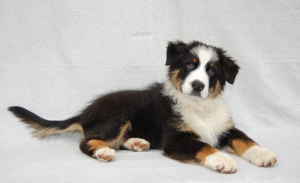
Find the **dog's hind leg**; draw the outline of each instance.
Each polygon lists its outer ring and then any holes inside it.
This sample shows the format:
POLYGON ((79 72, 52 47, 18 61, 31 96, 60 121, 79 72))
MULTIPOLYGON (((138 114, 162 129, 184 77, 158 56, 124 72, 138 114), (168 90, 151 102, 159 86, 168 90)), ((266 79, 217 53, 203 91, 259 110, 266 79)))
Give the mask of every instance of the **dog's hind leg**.
POLYGON ((123 142, 122 145, 124 147, 128 149, 130 149, 134 151, 138 151, 139 152, 148 150, 150 147, 150 143, 147 141, 143 139, 139 138, 129 138, 129 139, 123 142))
POLYGON ((119 149, 123 141, 123 139, 127 132, 131 130, 131 125, 130 121, 125 121, 125 123, 119 127, 113 133, 112 131, 105 133, 100 131, 98 135, 97 134, 95 130, 93 133, 86 133, 86 137, 82 140, 80 144, 80 148, 82 152, 101 161, 106 161, 104 162, 112 161, 115 157, 115 149, 119 149))
POLYGON ((98 139, 85 139, 81 142, 80 147, 81 151, 86 154, 90 156, 98 159, 98 160, 107 162, 113 160, 115 156, 115 150, 110 148, 106 145, 106 142, 98 139))

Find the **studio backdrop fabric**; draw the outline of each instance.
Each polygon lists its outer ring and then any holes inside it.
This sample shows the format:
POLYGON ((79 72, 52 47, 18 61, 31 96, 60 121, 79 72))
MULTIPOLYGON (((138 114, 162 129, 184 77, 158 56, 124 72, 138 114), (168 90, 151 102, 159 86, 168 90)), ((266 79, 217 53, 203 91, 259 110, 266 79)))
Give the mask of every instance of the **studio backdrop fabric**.
POLYGON ((300 143, 300 114, 299 72, 300 66, 300 2, 296 0, 292 1, 233 1, 195 1, 191 0, 179 1, 119 1, 115 0, 99 1, 94 0, 86 1, 72 0, 62 1, 30 0, 24 1, 10 0, 6 1, 2 0, 0 4, 0 95, 1 99, 0 122, 0 182, 68 182, 150 182, 273 182, 300 182, 300 143), (241 68, 234 85, 227 84, 225 93, 236 127, 242 130, 261 145, 276 152, 279 159, 274 167, 260 168, 234 155, 230 155, 238 162, 238 171, 234 174, 222 174, 196 164, 185 164, 163 156, 162 150, 150 150, 146 152, 117 151, 115 160, 108 163, 102 163, 81 153, 79 148, 80 134, 54 136, 40 140, 31 135, 31 131, 8 111, 7 107, 14 105, 22 106, 47 119, 60 120, 68 118, 78 113, 96 97, 106 93, 123 89, 141 89, 154 82, 164 82, 166 75, 166 47, 169 41, 178 40, 188 42, 196 40, 225 49, 237 62, 241 68))

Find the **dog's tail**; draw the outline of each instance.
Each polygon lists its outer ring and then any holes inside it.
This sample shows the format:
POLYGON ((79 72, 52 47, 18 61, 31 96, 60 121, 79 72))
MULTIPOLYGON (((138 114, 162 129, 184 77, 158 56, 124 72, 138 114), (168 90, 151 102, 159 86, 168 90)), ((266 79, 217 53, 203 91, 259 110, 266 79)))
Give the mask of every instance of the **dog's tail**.
POLYGON ((82 127, 79 122, 80 118, 80 116, 76 116, 63 121, 52 121, 46 120, 31 112, 24 108, 16 106, 12 106, 7 109, 12 112, 17 117, 21 119, 24 123, 29 125, 33 130, 34 128, 33 134, 38 137, 42 138, 55 134, 59 134, 63 133, 79 131, 83 134, 83 130, 82 127))

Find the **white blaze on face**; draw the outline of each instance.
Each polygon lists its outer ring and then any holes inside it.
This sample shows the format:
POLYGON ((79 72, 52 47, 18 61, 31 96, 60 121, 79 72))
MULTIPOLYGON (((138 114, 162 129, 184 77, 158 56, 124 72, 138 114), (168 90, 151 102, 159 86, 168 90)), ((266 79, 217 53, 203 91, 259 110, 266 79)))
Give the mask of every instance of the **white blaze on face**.
POLYGON ((209 94, 209 77, 206 71, 208 61, 215 61, 219 58, 218 57, 214 49, 204 46, 201 46, 197 47, 192 50, 193 54, 197 55, 200 61, 200 65, 194 70, 190 72, 188 76, 186 77, 182 86, 182 92, 190 96, 193 96, 193 92, 192 83, 193 81, 198 80, 202 83, 204 84, 204 88, 200 93, 200 98, 205 99, 209 94))

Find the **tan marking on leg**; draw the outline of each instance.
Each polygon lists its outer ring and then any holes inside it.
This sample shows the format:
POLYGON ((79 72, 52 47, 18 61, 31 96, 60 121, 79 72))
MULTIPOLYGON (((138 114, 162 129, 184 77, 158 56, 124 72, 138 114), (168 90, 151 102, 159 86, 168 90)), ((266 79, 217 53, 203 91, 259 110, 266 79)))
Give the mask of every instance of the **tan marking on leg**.
POLYGON ((132 127, 130 121, 127 121, 126 124, 120 127, 120 132, 118 136, 114 139, 109 141, 106 141, 95 139, 90 140, 87 144, 90 146, 89 150, 92 151, 96 150, 100 148, 108 147, 112 148, 117 149, 119 148, 123 140, 124 135, 129 131, 130 131, 132 127))
POLYGON ((239 156, 243 155, 243 153, 247 151, 250 148, 255 145, 258 145, 254 142, 247 142, 241 139, 236 139, 232 140, 232 147, 234 147, 230 150, 233 150, 235 154, 237 154, 239 156))
POLYGON ((196 158, 200 163, 201 164, 203 165, 204 162, 206 157, 216 152, 218 152, 218 150, 209 145, 204 147, 201 150, 196 153, 196 158))
POLYGON ((106 144, 107 146, 113 148, 118 149, 120 147, 124 140, 123 141, 124 134, 125 136, 127 132, 132 130, 131 122, 129 121, 127 121, 125 125, 123 125, 120 129, 120 133, 117 138, 114 139, 110 141, 107 141, 106 144))
POLYGON ((108 147, 106 146, 104 141, 100 140, 92 139, 94 140, 91 140, 87 143, 90 148, 89 147, 89 151, 93 151, 98 149, 101 148, 108 147))

